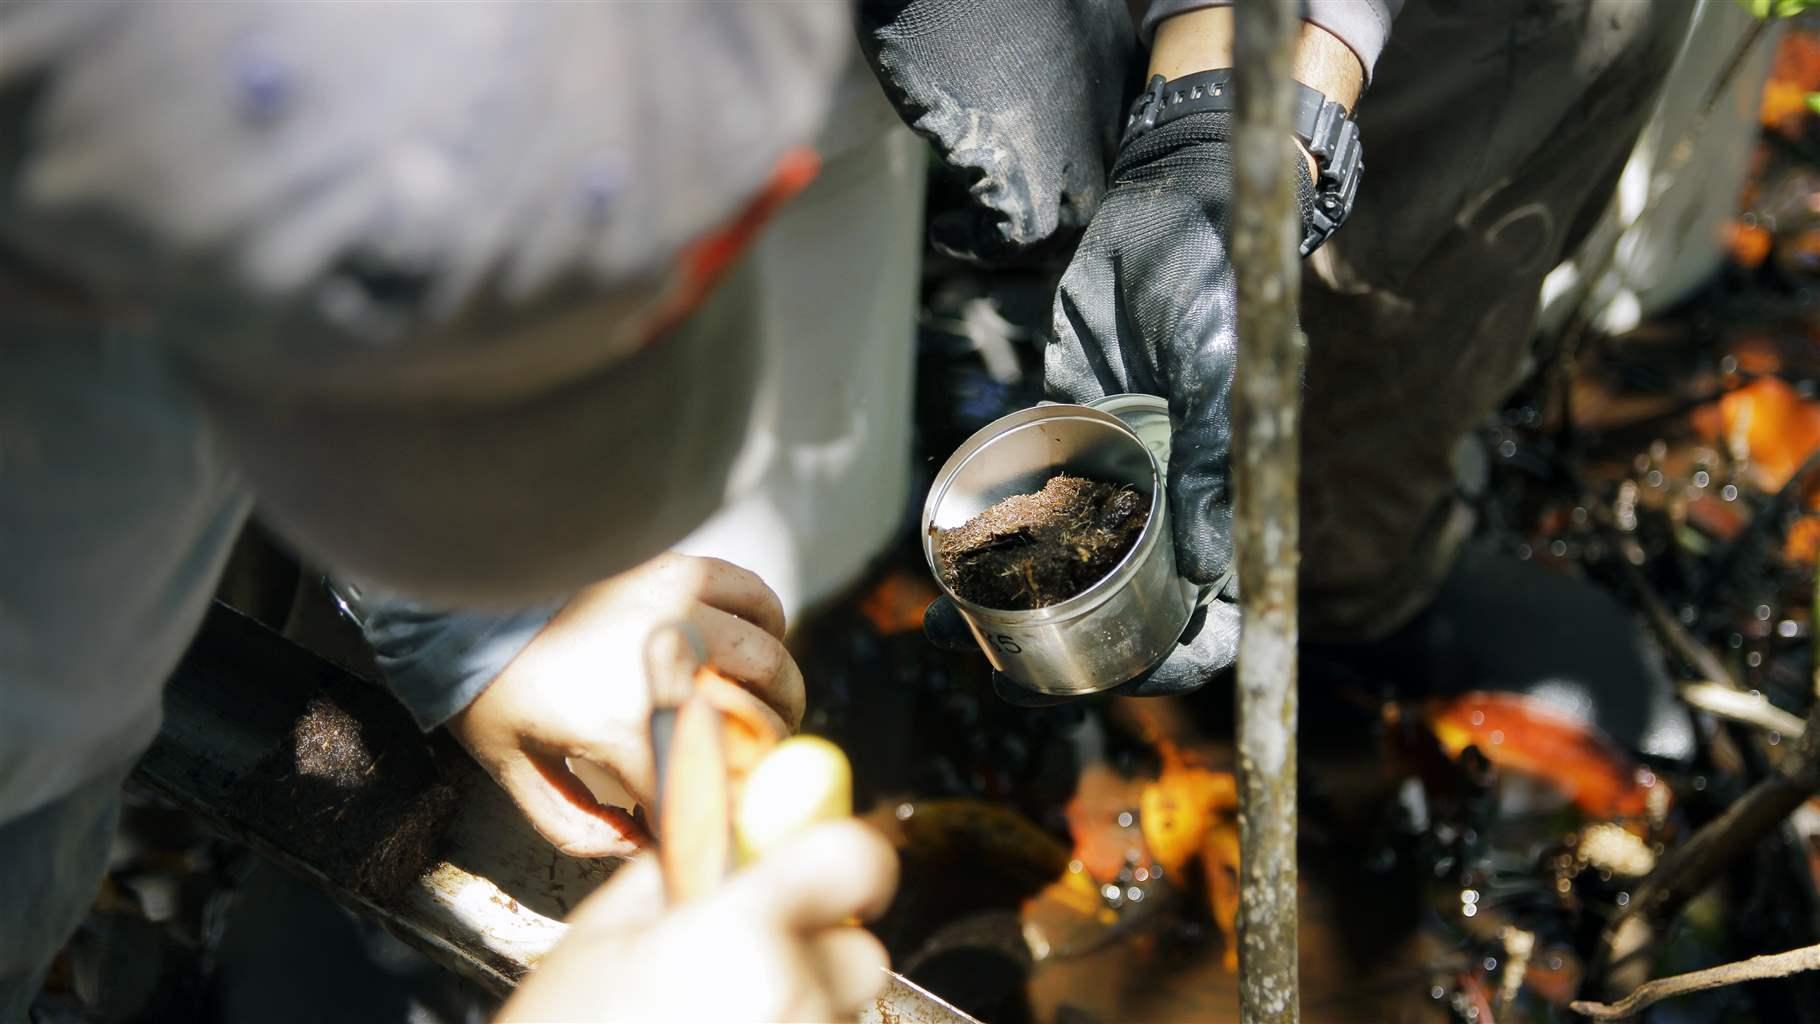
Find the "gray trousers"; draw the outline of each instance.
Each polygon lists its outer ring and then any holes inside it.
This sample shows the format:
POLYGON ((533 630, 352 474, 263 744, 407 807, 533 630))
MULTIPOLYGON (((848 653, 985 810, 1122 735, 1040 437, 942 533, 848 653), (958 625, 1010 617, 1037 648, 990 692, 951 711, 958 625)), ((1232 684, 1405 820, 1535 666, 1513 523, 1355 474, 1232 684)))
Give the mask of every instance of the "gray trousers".
POLYGON ((0 869, 6 880, 0 887, 0 1022, 7 1024, 24 1021, 53 955, 78 927, 93 902, 106 867, 121 808, 121 784, 132 764, 127 764, 103 773, 65 796, 18 819, 0 824, 0 869))
POLYGON ((1359 112, 1367 166, 1355 213, 1304 274, 1302 320, 1308 339, 1303 516, 1304 631, 1314 640, 1345 641, 1380 637, 1404 623, 1432 598, 1468 525, 1455 505, 1452 454, 1459 439, 1492 412, 1518 383, 1532 337, 1542 280, 1574 247, 1606 204, 1686 31, 1693 0, 1412 0, 1402 11, 1359 112))

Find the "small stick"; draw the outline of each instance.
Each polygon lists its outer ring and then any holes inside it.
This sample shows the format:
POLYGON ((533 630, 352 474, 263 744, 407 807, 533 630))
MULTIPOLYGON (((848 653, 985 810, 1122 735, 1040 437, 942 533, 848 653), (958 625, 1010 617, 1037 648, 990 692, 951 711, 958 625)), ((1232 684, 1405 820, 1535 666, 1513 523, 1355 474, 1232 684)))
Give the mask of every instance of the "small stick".
POLYGON ((1618 1020, 1628 1018, 1661 1001, 1683 995, 1753 981, 1781 978, 1804 972, 1820 969, 1820 943, 1781 953, 1754 957, 1747 960, 1646 982, 1622 999, 1610 1004, 1588 1001, 1574 1001, 1571 1010, 1593 1020, 1618 1020))
MULTIPOLYGON (((1663 858, 1639 887, 1628 906, 1607 926, 1595 961, 1601 973, 1615 963, 1627 961, 1653 937, 1654 928, 1639 928, 1631 922, 1653 925, 1672 919, 1687 903, 1714 882, 1725 870, 1756 846, 1820 789, 1820 698, 1811 702, 1804 727, 1791 755, 1773 774, 1755 784, 1738 800, 1663 858)), ((1820 573, 1817 569, 1814 606, 1810 613, 1820 627, 1820 573)))
POLYGON ((1621 554, 1616 560, 1624 583, 1643 611, 1647 620, 1670 649, 1707 681, 1733 691, 1744 692, 1735 677, 1707 647, 1691 635, 1649 583, 1644 575, 1630 559, 1628 549, 1635 541, 1602 522, 1600 532, 1621 554))
POLYGON ((1718 683, 1695 682, 1683 684, 1678 688, 1679 695, 1686 703, 1715 716, 1778 734, 1796 740, 1804 734, 1806 724, 1803 719, 1775 706, 1762 693, 1740 691, 1718 683))

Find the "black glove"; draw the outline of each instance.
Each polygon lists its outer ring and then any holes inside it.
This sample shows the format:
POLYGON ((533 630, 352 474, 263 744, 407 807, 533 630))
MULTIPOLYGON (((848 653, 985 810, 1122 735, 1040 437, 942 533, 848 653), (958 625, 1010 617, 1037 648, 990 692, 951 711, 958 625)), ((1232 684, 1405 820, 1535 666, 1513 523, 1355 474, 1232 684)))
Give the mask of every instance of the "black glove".
POLYGON ((1070 241, 1088 222, 1104 189, 1105 171, 1122 129, 1137 43, 1126 0, 860 0, 858 18, 861 46, 895 107, 911 128, 932 141, 943 161, 967 177, 973 202, 965 209, 938 213, 931 225, 931 242, 949 254, 981 262, 1016 258, 1051 240, 1070 241))
MULTIPOLYGON (((1232 115, 1220 111, 1182 116, 1134 139, 1121 150, 1108 189, 1060 284, 1054 307, 1054 334, 1045 358, 1046 389, 1058 401, 1087 402, 1111 393, 1142 392, 1166 397, 1174 430, 1168 469, 1169 508, 1179 569, 1186 577, 1205 586, 1224 576, 1232 558, 1228 457, 1231 439, 1230 396, 1236 361, 1235 281, 1228 246, 1233 186, 1232 115)), ((1191 621, 1179 646, 1160 666, 1113 691, 1139 697, 1197 690, 1235 659, 1238 635, 1236 588, 1229 586, 1191 621)), ((960 616, 947 600, 939 600, 925 615, 925 631, 938 646, 952 646, 960 616)), ((1299 150, 1294 155, 1304 222, 1313 210, 1314 186, 1299 150)), ((1032 695, 1006 680, 996 680, 1000 693, 1028 704, 1032 695)))

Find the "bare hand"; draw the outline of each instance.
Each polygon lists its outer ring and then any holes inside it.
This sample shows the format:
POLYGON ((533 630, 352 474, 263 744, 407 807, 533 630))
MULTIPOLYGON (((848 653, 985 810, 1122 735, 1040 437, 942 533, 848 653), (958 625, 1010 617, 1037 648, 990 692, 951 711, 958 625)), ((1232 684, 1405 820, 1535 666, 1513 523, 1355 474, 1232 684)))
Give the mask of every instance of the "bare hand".
POLYGON ((781 642, 786 624, 778 598, 755 574, 719 560, 669 554, 581 591, 553 618, 479 697, 449 722, 449 729, 512 797, 541 834, 563 852, 575 856, 629 856, 649 840, 643 828, 625 811, 599 803, 567 766, 567 758, 589 761, 604 770, 635 800, 647 805, 654 791, 647 725, 650 708, 643 658, 647 636, 659 624, 683 619, 696 627, 706 647, 707 666, 746 688, 766 706, 758 713, 777 716, 780 731, 794 731, 804 711, 802 675, 781 642))
POLYGON ((882 913, 897 885, 897 860, 887 841, 866 826, 847 820, 807 831, 700 901, 667 912, 662 905, 662 882, 655 859, 648 856, 626 867, 570 916, 568 933, 518 989, 500 1014, 500 1021, 851 1021, 882 987, 887 953, 872 934, 846 922, 882 913))

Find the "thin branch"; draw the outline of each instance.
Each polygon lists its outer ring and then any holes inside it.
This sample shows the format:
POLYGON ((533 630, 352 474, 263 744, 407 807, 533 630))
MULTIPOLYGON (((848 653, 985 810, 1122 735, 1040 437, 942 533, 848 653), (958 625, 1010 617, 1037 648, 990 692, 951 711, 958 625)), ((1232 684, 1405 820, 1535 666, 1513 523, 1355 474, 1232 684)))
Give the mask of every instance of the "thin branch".
MULTIPOLYGON (((1637 925, 1655 925, 1672 919, 1686 903, 1709 887, 1728 867, 1753 849, 1820 788, 1820 699, 1811 702, 1803 731, 1795 749, 1774 774, 1753 786, 1745 795, 1668 854, 1638 888, 1629 905, 1607 926, 1595 962, 1595 974, 1631 957, 1652 939, 1657 929, 1637 925)), ((1820 582, 1816 582, 1814 615, 1820 619, 1820 582)))
POLYGON ((1690 705, 1714 716, 1774 733, 1792 739, 1801 738, 1807 725, 1801 718, 1775 706, 1761 692, 1745 692, 1720 683, 1706 682, 1681 684, 1678 690, 1680 698, 1690 705))
POLYGON ((1630 918, 1646 914, 1659 922, 1672 918, 1686 902, 1703 892, 1733 861, 1752 850, 1814 792, 1809 781, 1775 775, 1756 784, 1722 814, 1695 832, 1687 841, 1667 854, 1649 878, 1639 887, 1628 907, 1612 922, 1614 930, 1630 918))
POLYGON ((1729 669, 1707 647, 1692 636, 1674 613, 1658 595, 1640 570, 1630 559, 1629 554, 1636 542, 1607 523, 1601 522, 1601 532, 1620 554, 1616 561, 1623 582, 1644 613, 1647 620, 1664 644, 1707 681, 1730 690, 1743 692, 1729 669))
POLYGON ((1747 960, 1647 982, 1619 1001, 1609 1004, 1587 1001, 1574 1001, 1570 1009, 1594 1020, 1618 1020, 1630 1017, 1663 1000, 1706 990, 1755 981, 1780 978, 1820 968, 1820 944, 1777 954, 1757 956, 1747 960))
POLYGON ((1240 789, 1241 866, 1239 915, 1240 1017, 1243 1024, 1295 1024, 1299 1019, 1297 936, 1296 791, 1298 501, 1302 344, 1297 321, 1299 224, 1293 146, 1288 144, 1294 101, 1290 66, 1299 24, 1296 6, 1275 0, 1243 0, 1235 7, 1237 102, 1233 261, 1237 276, 1238 370, 1235 386, 1234 533, 1239 565, 1243 622, 1238 659, 1238 777, 1240 789))

